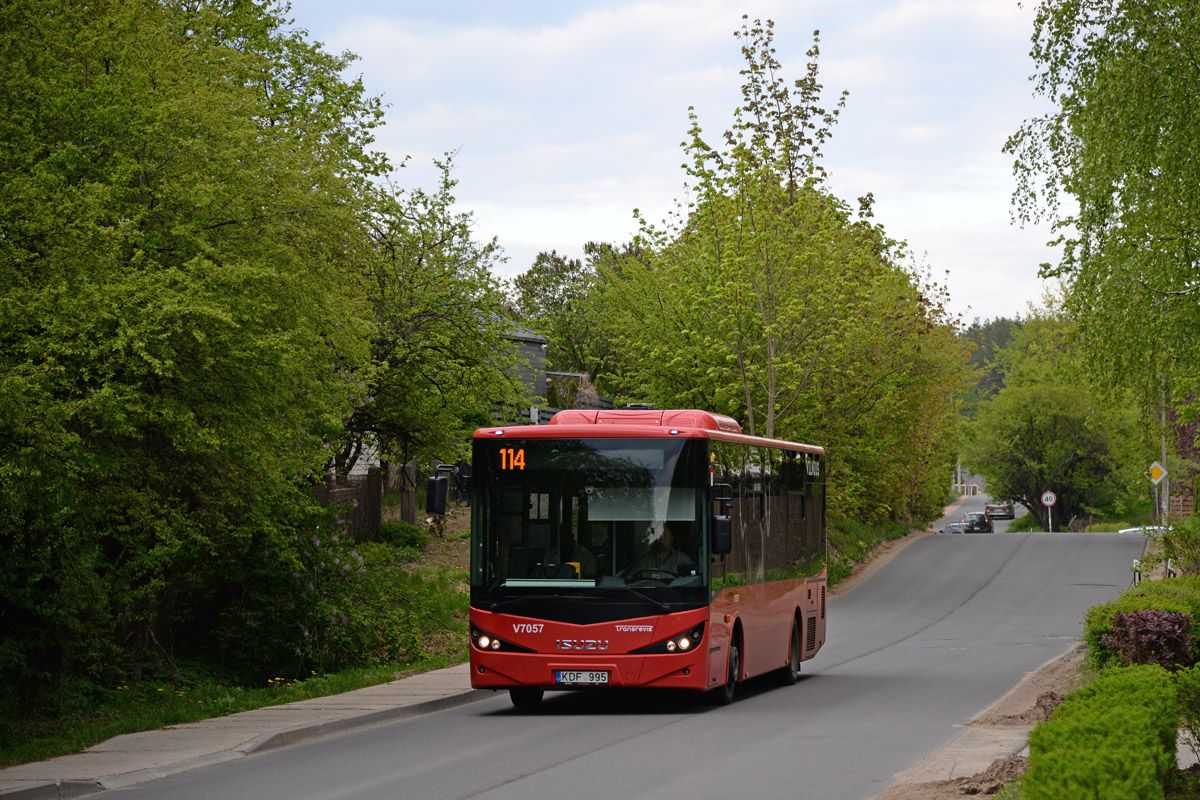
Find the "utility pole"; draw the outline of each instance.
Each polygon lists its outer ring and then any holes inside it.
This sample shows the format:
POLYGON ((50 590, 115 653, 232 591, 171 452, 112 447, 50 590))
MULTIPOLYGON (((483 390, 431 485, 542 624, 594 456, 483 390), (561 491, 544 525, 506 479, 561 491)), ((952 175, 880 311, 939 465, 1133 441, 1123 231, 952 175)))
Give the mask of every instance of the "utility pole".
MULTIPOLYGON (((1160 398, 1161 464, 1167 469, 1167 439, 1166 434, 1167 428, 1166 419, 1165 376, 1162 376, 1162 388, 1160 398)), ((1163 481, 1162 504, 1160 511, 1161 524, 1165 524, 1170 512, 1170 480, 1169 471, 1163 481)))

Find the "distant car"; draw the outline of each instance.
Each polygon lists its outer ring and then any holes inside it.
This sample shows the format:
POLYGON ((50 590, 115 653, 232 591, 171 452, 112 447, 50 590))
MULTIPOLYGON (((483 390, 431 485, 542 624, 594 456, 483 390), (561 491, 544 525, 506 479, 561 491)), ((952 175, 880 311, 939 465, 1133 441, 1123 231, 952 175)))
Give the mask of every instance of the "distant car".
POLYGON ((948 522, 942 532, 946 534, 961 534, 965 532, 967 526, 962 522, 948 522))
POLYGON ((968 512, 961 521, 965 526, 964 532, 969 533, 981 532, 992 533, 994 530, 992 522, 985 512, 968 512))
POLYGON ((1000 502, 998 503, 990 503, 985 506, 985 513, 989 519, 997 519, 1001 518, 1008 519, 1014 519, 1014 508, 1012 502, 1000 502))

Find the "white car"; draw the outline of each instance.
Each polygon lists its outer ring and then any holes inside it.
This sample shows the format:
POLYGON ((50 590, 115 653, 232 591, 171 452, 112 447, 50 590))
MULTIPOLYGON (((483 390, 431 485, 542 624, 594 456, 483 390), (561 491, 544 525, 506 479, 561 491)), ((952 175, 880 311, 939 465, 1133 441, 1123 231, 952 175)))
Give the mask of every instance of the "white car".
POLYGON ((1167 530, 1167 528, 1163 526, 1137 526, 1119 530, 1118 533, 1141 533, 1145 535, 1155 535, 1160 534, 1167 530))

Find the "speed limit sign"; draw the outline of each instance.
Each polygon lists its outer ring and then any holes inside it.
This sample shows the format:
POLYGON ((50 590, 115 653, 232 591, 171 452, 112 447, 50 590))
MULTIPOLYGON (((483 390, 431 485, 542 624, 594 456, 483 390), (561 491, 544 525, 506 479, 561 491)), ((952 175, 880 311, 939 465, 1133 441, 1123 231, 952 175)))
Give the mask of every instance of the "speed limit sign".
POLYGON ((1041 497, 1041 501, 1045 506, 1049 507, 1054 505, 1057 499, 1055 494, 1051 491, 1045 491, 1041 497))

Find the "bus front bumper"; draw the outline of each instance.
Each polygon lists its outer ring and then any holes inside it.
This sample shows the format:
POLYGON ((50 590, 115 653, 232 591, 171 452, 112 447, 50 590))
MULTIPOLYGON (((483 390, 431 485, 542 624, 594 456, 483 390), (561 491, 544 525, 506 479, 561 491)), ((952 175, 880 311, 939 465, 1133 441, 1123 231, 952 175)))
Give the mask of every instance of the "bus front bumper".
POLYGON ((558 689, 621 687, 669 688, 704 690, 712 687, 708 682, 705 647, 686 654, 654 655, 606 655, 572 656, 567 654, 485 653, 472 646, 470 657, 472 687, 500 689, 525 686, 558 689))

